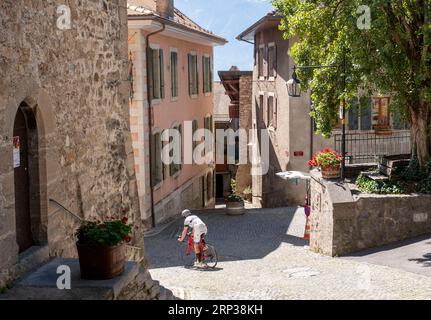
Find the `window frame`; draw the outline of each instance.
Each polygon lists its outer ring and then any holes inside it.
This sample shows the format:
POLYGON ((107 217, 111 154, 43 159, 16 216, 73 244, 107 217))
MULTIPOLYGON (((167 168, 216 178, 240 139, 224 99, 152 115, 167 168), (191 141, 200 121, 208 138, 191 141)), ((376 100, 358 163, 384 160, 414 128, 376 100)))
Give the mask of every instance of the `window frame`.
POLYGON ((150 93, 151 103, 156 104, 160 102, 165 97, 164 68, 164 50, 157 44, 150 44, 149 49, 150 52, 147 52, 147 57, 150 61, 150 68, 149 72, 150 76, 148 80, 150 83, 150 93), (156 89, 158 94, 156 95, 156 89), (155 73, 157 69, 157 74, 155 73), (157 54, 154 53, 157 52, 157 54))
POLYGON ((275 80, 277 76, 276 66, 277 64, 277 47, 275 43, 276 42, 272 42, 268 44, 268 48, 267 59, 268 60, 267 65, 268 70, 267 72, 268 80, 271 81, 275 81, 275 80), (270 59, 271 55, 270 54, 271 48, 273 48, 273 51, 272 64, 271 66, 270 59), (271 70, 273 74, 271 76, 271 70))

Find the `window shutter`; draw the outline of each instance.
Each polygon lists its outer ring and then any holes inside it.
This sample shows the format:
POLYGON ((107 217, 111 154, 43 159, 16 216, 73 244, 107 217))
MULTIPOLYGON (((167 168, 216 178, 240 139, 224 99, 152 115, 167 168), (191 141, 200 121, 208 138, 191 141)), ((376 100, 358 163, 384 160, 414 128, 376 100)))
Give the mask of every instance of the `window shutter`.
POLYGON ((189 87, 189 94, 191 97, 192 93, 192 55, 190 54, 188 54, 188 71, 189 87))
POLYGON ((154 82, 153 84, 154 79, 153 64, 153 50, 150 48, 148 48, 147 54, 148 68, 148 72, 149 78, 148 79, 150 98, 153 99, 154 97, 154 93, 153 88, 154 82))
POLYGON ((277 115, 278 109, 277 111, 278 107, 278 99, 274 97, 273 106, 273 126, 276 130, 277 126, 277 115))
POLYGON ((263 75, 266 79, 268 76, 268 46, 265 46, 263 50, 264 54, 263 55, 263 75))
POLYGON ((203 73, 202 71, 203 79, 203 93, 206 93, 207 92, 206 79, 206 60, 205 56, 202 56, 202 63, 203 73))
POLYGON ((213 90, 213 59, 211 56, 209 59, 209 75, 210 73, 209 80, 209 92, 212 92, 213 90))
POLYGON ((195 63, 196 67, 196 78, 195 76, 196 80, 196 87, 195 91, 197 95, 199 92, 199 66, 197 54, 194 58, 195 63))
POLYGON ((162 99, 165 97, 165 93, 164 74, 164 58, 163 49, 159 49, 159 54, 160 72, 160 95, 162 99))
POLYGON ((277 77, 277 47, 275 44, 274 49, 273 65, 274 71, 274 77, 277 77))
POLYGON ((352 99, 350 102, 350 107, 348 111, 348 129, 351 130, 358 130, 359 121, 358 120, 359 115, 358 111, 358 104, 356 99, 352 99))

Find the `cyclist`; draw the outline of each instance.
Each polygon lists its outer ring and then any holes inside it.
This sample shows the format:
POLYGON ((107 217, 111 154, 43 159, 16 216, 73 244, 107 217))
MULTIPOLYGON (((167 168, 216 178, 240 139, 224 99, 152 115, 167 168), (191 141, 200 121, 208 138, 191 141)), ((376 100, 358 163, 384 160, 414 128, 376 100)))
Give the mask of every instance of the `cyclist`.
POLYGON ((180 243, 183 242, 190 228, 191 233, 193 234, 194 248, 196 256, 196 260, 194 266, 197 267, 206 267, 205 263, 203 262, 202 253, 203 249, 201 246, 201 241, 207 233, 207 228, 204 222, 198 217, 190 212, 191 211, 187 209, 182 212, 182 216, 185 218, 184 227, 181 237, 177 239, 180 243))

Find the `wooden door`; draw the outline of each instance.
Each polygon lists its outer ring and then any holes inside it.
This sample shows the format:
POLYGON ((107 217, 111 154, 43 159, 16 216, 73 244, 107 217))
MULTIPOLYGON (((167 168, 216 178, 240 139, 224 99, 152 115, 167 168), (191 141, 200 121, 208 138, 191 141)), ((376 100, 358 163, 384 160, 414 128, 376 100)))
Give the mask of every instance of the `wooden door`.
POLYGON ((16 116, 14 127, 14 170, 15 192, 16 231, 17 241, 20 253, 31 247, 33 244, 33 239, 31 229, 30 206, 29 176, 28 171, 28 130, 25 115, 20 107, 16 116))

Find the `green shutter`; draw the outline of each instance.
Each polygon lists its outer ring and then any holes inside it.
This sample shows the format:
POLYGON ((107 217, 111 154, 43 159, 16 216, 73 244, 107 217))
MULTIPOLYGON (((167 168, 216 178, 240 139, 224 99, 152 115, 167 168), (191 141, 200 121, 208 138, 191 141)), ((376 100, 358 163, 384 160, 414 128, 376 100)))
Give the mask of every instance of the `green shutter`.
POLYGON ((205 56, 202 56, 202 60, 203 72, 202 71, 203 79, 203 93, 206 93, 206 88, 207 90, 206 83, 206 60, 205 56))
POLYGON ((195 90, 196 94, 199 94, 199 66, 197 54, 194 58, 196 69, 196 86, 195 90))
POLYGON ((160 72, 160 93, 162 100, 165 96, 165 92, 164 75, 164 58, 163 49, 159 49, 159 54, 160 72))
POLYGON ((147 54, 147 58, 148 64, 147 62, 148 72, 148 79, 150 98, 151 100, 154 99, 154 95, 153 84, 154 79, 153 62, 153 50, 150 48, 148 48, 147 54))
POLYGON ((213 83, 213 60, 211 56, 209 59, 209 92, 210 92, 214 91, 212 90, 213 88, 212 89, 213 83))
POLYGON ((189 90, 189 94, 191 97, 192 93, 192 61, 192 55, 190 54, 188 54, 188 74, 189 90))

